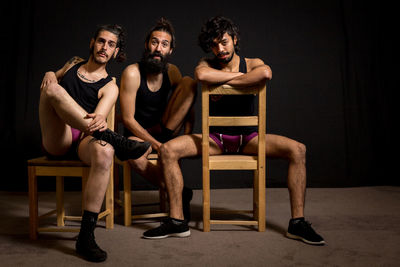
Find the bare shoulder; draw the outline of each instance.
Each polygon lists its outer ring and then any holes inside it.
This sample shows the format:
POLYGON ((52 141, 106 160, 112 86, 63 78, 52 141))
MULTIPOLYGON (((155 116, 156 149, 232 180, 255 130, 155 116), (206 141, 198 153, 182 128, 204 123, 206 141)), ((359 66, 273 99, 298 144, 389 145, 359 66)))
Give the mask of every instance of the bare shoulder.
POLYGON ((78 56, 75 56, 73 57, 69 60, 67 62, 64 66, 64 68, 65 72, 69 70, 70 68, 79 63, 83 61, 84 61, 84 59, 78 56))
POLYGON ((258 58, 245 58, 246 64, 249 70, 251 70, 257 67, 265 65, 264 61, 262 59, 258 58))
POLYGON ((125 77, 128 78, 132 78, 139 77, 140 79, 140 74, 139 65, 138 63, 128 65, 124 70, 122 74, 124 78, 125 77))

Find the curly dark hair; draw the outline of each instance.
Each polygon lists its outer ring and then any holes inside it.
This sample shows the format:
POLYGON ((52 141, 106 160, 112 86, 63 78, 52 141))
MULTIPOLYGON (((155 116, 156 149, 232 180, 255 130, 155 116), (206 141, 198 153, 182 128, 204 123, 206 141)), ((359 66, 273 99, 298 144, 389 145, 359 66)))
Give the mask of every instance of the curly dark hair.
POLYGON ((161 17, 156 23, 148 32, 145 39, 145 43, 147 44, 149 40, 152 33, 152 32, 156 31, 160 31, 165 32, 171 35, 171 41, 170 45, 171 49, 175 48, 175 31, 173 27, 171 22, 167 19, 165 17, 161 17))
POLYGON ((105 25, 100 25, 96 30, 93 38, 94 38, 95 41, 101 31, 107 31, 112 33, 118 36, 117 46, 119 49, 116 59, 118 62, 122 62, 126 60, 127 56, 125 50, 126 40, 126 34, 124 29, 120 25, 116 24, 107 24, 105 25))
POLYGON ((211 51, 214 39, 221 39, 224 34, 227 33, 234 39, 235 36, 237 40, 235 47, 235 51, 237 54, 240 50, 239 41, 239 30, 237 26, 229 19, 225 17, 221 16, 215 16, 206 21, 202 27, 200 33, 198 37, 198 43, 202 50, 207 53, 211 51))

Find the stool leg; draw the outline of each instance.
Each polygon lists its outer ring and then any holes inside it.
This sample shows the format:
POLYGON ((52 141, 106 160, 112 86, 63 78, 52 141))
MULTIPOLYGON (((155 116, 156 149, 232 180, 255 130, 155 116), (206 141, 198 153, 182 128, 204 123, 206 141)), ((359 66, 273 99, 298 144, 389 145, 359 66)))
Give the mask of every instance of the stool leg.
POLYGON ((204 166, 203 169, 203 231, 205 232, 209 232, 210 230, 210 174, 209 169, 204 170, 204 166))
POLYGON ((57 226, 65 226, 65 222, 64 220, 65 216, 64 201, 64 177, 60 176, 57 176, 56 179, 56 200, 57 220, 57 226))
POLYGON ((28 175, 29 197, 29 233, 30 239, 35 240, 37 239, 38 235, 37 228, 38 230, 38 204, 37 187, 37 183, 36 168, 33 166, 28 166, 28 175))
POLYGON ((105 206, 106 210, 109 210, 110 212, 106 217, 106 228, 109 229, 113 229, 114 223, 114 186, 113 173, 113 169, 114 165, 111 166, 111 167, 109 183, 106 193, 105 202, 106 200, 105 206))
POLYGON ((124 189, 124 225, 126 226, 130 226, 132 221, 132 209, 131 188, 131 168, 129 162, 125 161, 123 164, 123 169, 124 189))

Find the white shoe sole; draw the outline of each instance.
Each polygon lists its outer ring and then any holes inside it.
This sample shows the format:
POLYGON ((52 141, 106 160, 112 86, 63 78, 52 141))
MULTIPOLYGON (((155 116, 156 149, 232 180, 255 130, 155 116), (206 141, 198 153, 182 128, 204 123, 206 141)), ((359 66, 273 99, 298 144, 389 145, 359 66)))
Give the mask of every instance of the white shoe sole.
POLYGON ((293 239, 300 240, 304 242, 305 243, 312 245, 324 245, 325 243, 325 241, 323 240, 319 242, 315 242, 307 240, 300 236, 294 235, 287 232, 286 235, 286 237, 293 239))
POLYGON ((178 237, 180 238, 189 237, 191 234, 190 230, 180 233, 174 233, 162 236, 157 236, 153 237, 145 236, 143 234, 143 238, 148 239, 163 239, 169 237, 178 237))

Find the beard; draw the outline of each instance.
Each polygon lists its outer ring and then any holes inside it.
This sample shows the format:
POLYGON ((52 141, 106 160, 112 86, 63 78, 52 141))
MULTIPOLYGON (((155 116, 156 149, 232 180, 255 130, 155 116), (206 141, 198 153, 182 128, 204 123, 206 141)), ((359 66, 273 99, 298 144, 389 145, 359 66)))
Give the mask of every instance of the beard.
POLYGON ((169 55, 163 55, 159 52, 156 51, 153 53, 146 49, 144 52, 140 61, 146 72, 147 73, 151 73, 151 74, 155 73, 159 73, 163 72, 167 70, 167 64, 169 61, 169 55), (160 57, 160 60, 156 59, 153 58, 156 56, 160 57))
POLYGON ((218 55, 216 56, 217 62, 219 62, 221 64, 228 64, 233 58, 234 53, 232 53, 232 55, 230 57, 226 58, 223 59, 218 57, 218 55))
POLYGON ((90 54, 94 62, 98 64, 105 64, 109 61, 109 57, 108 54, 102 51, 100 51, 97 53, 103 52, 106 56, 106 58, 105 59, 101 58, 100 59, 96 57, 96 55, 94 51, 94 47, 93 46, 90 50, 90 54))

